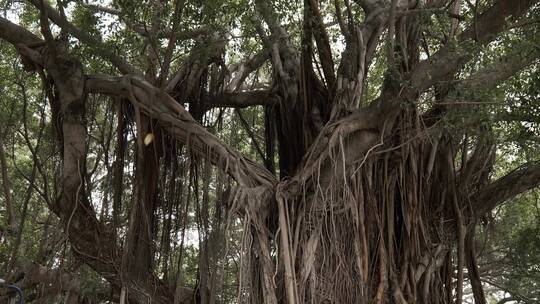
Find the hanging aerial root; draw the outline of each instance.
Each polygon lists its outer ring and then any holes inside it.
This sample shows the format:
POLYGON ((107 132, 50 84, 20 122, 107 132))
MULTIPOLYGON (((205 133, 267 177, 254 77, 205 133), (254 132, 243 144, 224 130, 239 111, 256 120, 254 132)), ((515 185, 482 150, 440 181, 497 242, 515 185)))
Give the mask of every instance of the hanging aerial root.
POLYGON ((274 187, 276 181, 275 177, 262 166, 253 161, 246 158, 239 153, 220 141, 217 137, 209 132, 194 120, 192 116, 175 100, 165 93, 139 77, 131 75, 120 77, 88 76, 86 89, 92 92, 123 96, 128 97, 131 103, 143 114, 157 120, 161 126, 182 143, 188 142, 191 150, 203 157, 210 157, 210 161, 215 165, 221 168, 235 179, 241 186, 248 187, 264 186, 270 189, 274 187))

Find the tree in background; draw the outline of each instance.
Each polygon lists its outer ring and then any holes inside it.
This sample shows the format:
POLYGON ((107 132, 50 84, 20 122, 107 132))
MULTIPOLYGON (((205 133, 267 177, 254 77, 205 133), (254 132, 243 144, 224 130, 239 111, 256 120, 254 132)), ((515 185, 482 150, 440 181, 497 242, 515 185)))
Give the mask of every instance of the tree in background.
POLYGON ((538 73, 538 1, 391 0, 279 1, 246 0, 224 1, 113 1, 105 5, 80 1, 31 0, 22 2, 1 1, 5 13, 0 22, 3 75, 0 154, 4 206, 0 254, 10 280, 20 282, 32 300, 74 303, 116 302, 125 303, 461 303, 472 297, 475 303, 488 303, 492 296, 502 301, 537 302, 538 296, 527 291, 538 285, 538 212, 533 189, 540 184, 538 157, 538 73), (514 216, 523 222, 509 226, 514 216))

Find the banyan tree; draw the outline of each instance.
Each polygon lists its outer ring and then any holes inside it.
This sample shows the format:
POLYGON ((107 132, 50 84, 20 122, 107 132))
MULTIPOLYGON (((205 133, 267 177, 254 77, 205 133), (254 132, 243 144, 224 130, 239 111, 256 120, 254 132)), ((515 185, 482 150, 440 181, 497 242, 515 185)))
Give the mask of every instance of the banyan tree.
MULTIPOLYGON (((124 303, 228 303, 221 293, 226 276, 234 275, 233 303, 462 303, 464 286, 471 286, 475 303, 487 303, 478 271, 475 232, 499 204, 540 185, 540 166, 534 159, 504 172, 495 170, 498 160, 497 124, 503 121, 530 122, 511 97, 492 93, 509 81, 521 82, 525 71, 534 71, 540 56, 537 0, 271 0, 162 0, 93 2, 28 0, 19 2, 2 1, 6 13, 0 19, 0 39, 21 59, 14 64, 26 71, 25 77, 38 79, 44 102, 43 124, 51 130, 54 153, 50 161, 58 164, 58 177, 47 180, 57 191, 42 193, 50 199, 47 206, 59 220, 74 260, 88 267, 112 288, 107 300, 124 303), (187 233, 198 240, 197 284, 188 284, 180 266, 187 233), (237 270, 231 273, 225 265, 231 251, 239 257, 237 270), (196 233, 186 228, 188 220, 197 225, 196 233), (234 248, 229 243, 233 236, 240 240, 234 248), (92 135, 103 128, 103 139, 92 135), (222 122, 234 118, 235 125, 222 122)), ((38 189, 52 172, 38 165, 34 172, 38 189)))

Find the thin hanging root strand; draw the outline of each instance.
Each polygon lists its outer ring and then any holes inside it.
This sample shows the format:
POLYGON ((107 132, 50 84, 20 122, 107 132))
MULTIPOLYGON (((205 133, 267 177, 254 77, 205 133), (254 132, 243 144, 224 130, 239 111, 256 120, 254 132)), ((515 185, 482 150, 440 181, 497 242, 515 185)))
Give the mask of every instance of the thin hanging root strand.
POLYGON ((296 289, 297 285, 295 274, 295 270, 293 264, 291 253, 292 250, 290 240, 290 227, 288 221, 287 221, 284 198, 278 188, 276 195, 276 199, 278 204, 279 214, 279 225, 281 237, 281 247, 283 251, 285 271, 285 280, 287 299, 288 303, 292 304, 299 303, 296 289))

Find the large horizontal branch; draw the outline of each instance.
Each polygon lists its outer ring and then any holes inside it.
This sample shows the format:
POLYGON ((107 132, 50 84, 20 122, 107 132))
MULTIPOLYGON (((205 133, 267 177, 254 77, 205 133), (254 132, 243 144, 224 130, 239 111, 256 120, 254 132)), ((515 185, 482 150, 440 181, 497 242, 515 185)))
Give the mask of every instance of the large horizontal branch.
POLYGON ((14 45, 22 44, 29 45, 39 43, 44 43, 41 39, 33 34, 29 31, 11 22, 7 19, 0 17, 0 38, 5 40, 14 45))
MULTIPOLYGON (((459 80, 453 90, 456 94, 450 95, 441 102, 437 102, 429 111, 422 115, 425 121, 430 125, 436 121, 441 117, 441 109, 445 112, 449 109, 448 105, 459 106, 467 104, 486 105, 491 103, 488 101, 470 101, 472 93, 490 90, 495 88, 500 84, 529 66, 535 63, 540 57, 540 48, 534 47, 529 51, 523 52, 520 47, 516 47, 506 55, 502 57, 493 64, 481 69, 467 78, 459 80)), ((475 115, 470 118, 474 121, 468 121, 467 124, 472 123, 480 117, 475 115)), ((504 120, 503 116, 495 118, 504 120)), ((514 116, 512 120, 518 120, 514 116)))
POLYGON ((471 59, 474 54, 471 50, 467 50, 465 45, 473 43, 474 40, 482 45, 487 44, 495 39, 499 33, 505 29, 509 17, 518 17, 524 14, 531 7, 540 0, 499 0, 492 6, 483 13, 479 15, 474 24, 472 25, 459 36, 457 46, 451 43, 448 44, 428 59, 420 63, 412 73, 410 77, 410 81, 411 89, 417 93, 421 93, 439 81, 449 80, 456 72, 460 70, 467 61, 471 59))
POLYGON ((471 202, 472 208, 477 216, 480 216, 488 212, 500 204, 514 197, 519 194, 536 187, 540 186, 540 163, 536 162, 526 164, 482 188, 482 190, 474 195, 471 202))
POLYGON ((45 11, 45 12, 49 19, 61 28, 69 33, 96 51, 99 55, 108 60, 124 74, 137 74, 142 75, 142 72, 133 66, 121 57, 117 55, 107 46, 100 40, 102 39, 93 36, 88 33, 81 30, 67 20, 56 10, 47 4, 42 5, 42 1, 38 0, 29 0, 37 9, 45 11))
POLYGON ((86 90, 91 93, 97 93, 128 98, 142 113, 154 119, 173 136, 185 144, 192 151, 208 159, 215 165, 221 168, 238 182, 241 186, 249 188, 262 186, 268 189, 273 187, 276 182, 275 177, 262 166, 247 158, 220 141, 216 136, 209 132, 194 120, 190 114, 175 100, 165 93, 139 77, 131 75, 127 75, 123 77, 89 76, 86 82, 86 90))
POLYGON ((35 70, 35 66, 45 66, 44 59, 36 50, 46 46, 47 44, 45 41, 36 36, 32 33, 19 25, 15 24, 4 18, 0 17, 0 38, 12 44, 17 50, 20 53, 24 67, 28 70, 35 70))
POLYGON ((465 91, 474 92, 480 90, 487 90, 495 88, 497 85, 511 77, 536 61, 540 58, 540 48, 534 46, 530 52, 517 52, 506 56, 500 59, 498 63, 491 65, 480 70, 461 82, 461 84, 456 87, 456 91, 465 91))
MULTIPOLYGON (((535 47, 531 51, 524 53, 522 52, 509 54, 499 59, 497 63, 483 68, 478 71, 467 78, 459 81, 453 90, 456 94, 448 97, 444 100, 435 104, 429 111, 422 115, 428 126, 439 120, 442 114, 455 108, 466 104, 483 105, 489 105, 490 101, 478 100, 472 94, 493 89, 506 80, 532 64, 540 58, 540 49, 535 47)), ((465 124, 474 124, 480 117, 474 114, 465 124)), ((504 120, 505 116, 498 115, 494 118, 498 120, 504 120)), ((513 116, 511 120, 519 120, 519 117, 513 116)), ((524 122, 531 118, 530 114, 527 119, 523 117, 524 122)))

